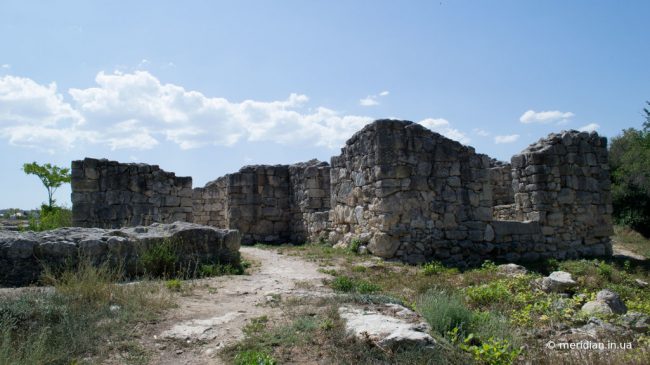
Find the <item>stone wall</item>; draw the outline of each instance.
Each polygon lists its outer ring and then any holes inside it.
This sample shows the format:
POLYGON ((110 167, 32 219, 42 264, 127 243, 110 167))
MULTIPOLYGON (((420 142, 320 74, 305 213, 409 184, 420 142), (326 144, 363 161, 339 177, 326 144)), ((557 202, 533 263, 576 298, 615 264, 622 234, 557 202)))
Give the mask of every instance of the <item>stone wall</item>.
POLYGON ((315 160, 289 166, 290 185, 291 227, 291 242, 321 241, 326 238, 329 225, 330 197, 330 167, 328 163, 315 160))
POLYGON ((195 188, 192 195, 193 205, 193 222, 200 224, 218 227, 228 227, 227 209, 228 205, 227 193, 228 181, 228 177, 225 176, 208 183, 202 188, 195 188))
POLYGON ((558 134, 552 134, 530 146, 519 154, 512 157, 513 179, 516 216, 518 220, 539 222, 544 239, 544 252, 550 252, 552 256, 560 258, 611 254, 611 243, 609 237, 613 234, 610 183, 610 174, 608 162, 607 140, 596 133, 569 131, 558 134))
POLYGON ((56 269, 76 266, 82 259, 93 265, 100 265, 107 262, 114 268, 121 268, 127 277, 136 277, 147 273, 145 263, 139 258, 154 246, 169 242, 175 243, 176 269, 184 270, 191 275, 203 264, 212 264, 216 263, 237 265, 240 261, 239 251, 240 245, 240 237, 238 231, 218 229, 189 223, 177 222, 172 224, 155 224, 145 227, 123 228, 119 230, 92 228, 65 228, 44 232, 20 232, 0 231, 0 287, 10 286, 23 286, 38 282, 45 267, 56 269))
POLYGON ((212 226, 240 230, 243 243, 267 242, 271 243, 321 241, 326 238, 332 244, 348 244, 356 240, 377 256, 418 263, 434 259, 460 266, 479 264, 484 259, 521 261, 545 258, 585 257, 612 254, 609 237, 612 233, 610 184, 606 140, 596 134, 573 131, 550 135, 513 157, 510 164, 498 162, 412 122, 392 120, 378 120, 366 126, 347 141, 339 156, 332 157, 331 166, 315 160, 293 165, 267 165, 247 166, 190 192, 191 179, 176 177, 153 166, 127 164, 91 159, 73 162, 73 211, 77 225, 112 226, 146 224, 156 221, 185 220, 212 226))
POLYGON ((512 178, 511 165, 508 163, 504 163, 493 159, 490 164, 490 179, 492 187, 493 205, 506 205, 514 203, 514 193, 512 185, 512 178))
POLYGON ((331 175, 332 203, 331 220, 333 230, 329 237, 333 241, 358 239, 367 244, 371 253, 386 258, 394 257, 413 263, 423 262, 434 257, 452 262, 478 261, 482 252, 490 248, 485 243, 486 223, 492 220, 492 200, 488 157, 475 153, 474 149, 448 139, 417 124, 403 121, 379 120, 365 127, 348 140, 340 156, 333 157, 331 175))
POLYGON ((192 221, 192 177, 176 177, 174 173, 166 172, 155 165, 137 164, 87 158, 86 159, 72 162, 71 174, 73 226, 115 228, 126 226, 149 225, 156 222, 192 221))
POLYGON ((197 223, 239 230, 242 234, 242 243, 249 244, 260 242, 265 243, 279 243, 294 242, 301 243, 313 238, 318 239, 320 232, 327 228, 329 213, 329 164, 315 160, 292 165, 257 165, 244 167, 237 172, 227 175, 207 184, 204 188, 195 188, 193 194, 194 222, 197 223))

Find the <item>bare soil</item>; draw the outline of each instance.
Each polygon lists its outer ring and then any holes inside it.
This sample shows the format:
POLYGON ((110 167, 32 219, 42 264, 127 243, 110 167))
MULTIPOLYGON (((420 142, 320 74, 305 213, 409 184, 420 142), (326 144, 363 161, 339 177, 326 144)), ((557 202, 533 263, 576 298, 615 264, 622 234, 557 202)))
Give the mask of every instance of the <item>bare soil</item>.
POLYGON ((191 286, 189 293, 178 298, 178 307, 170 311, 161 322, 144 329, 141 344, 150 354, 150 364, 224 364, 218 354, 221 349, 238 341, 243 338, 242 328, 253 318, 267 316, 271 321, 282 313, 276 304, 280 299, 293 296, 309 296, 328 295, 332 292, 323 283, 323 279, 331 277, 318 271, 318 265, 295 256, 288 256, 280 254, 275 251, 251 247, 242 247, 240 252, 244 258, 254 263, 248 275, 226 276, 195 280, 183 284, 191 286))

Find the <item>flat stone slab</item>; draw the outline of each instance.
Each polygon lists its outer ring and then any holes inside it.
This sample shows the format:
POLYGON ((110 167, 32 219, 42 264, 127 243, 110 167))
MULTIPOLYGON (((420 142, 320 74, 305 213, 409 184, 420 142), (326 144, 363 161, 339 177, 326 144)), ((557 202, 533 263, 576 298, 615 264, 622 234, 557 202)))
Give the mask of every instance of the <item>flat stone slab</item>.
POLYGON ((365 309, 348 306, 339 307, 339 314, 345 323, 347 333, 362 341, 369 340, 377 346, 383 349, 394 349, 402 345, 430 346, 435 344, 435 340, 428 334, 430 327, 418 317, 416 313, 402 306, 391 304, 371 309, 365 309))
POLYGON ((191 267, 200 263, 239 263, 240 236, 238 231, 218 229, 213 227, 183 222, 176 222, 171 224, 161 224, 155 223, 150 226, 143 226, 118 229, 107 229, 72 227, 40 232, 26 232, 0 231, 0 286, 8 287, 25 286, 37 282, 45 266, 54 267, 75 266, 82 260, 87 260, 92 264, 97 265, 107 262, 113 267, 122 267, 128 276, 143 274, 139 259, 142 254, 152 247, 167 242, 174 242, 178 257, 177 264, 181 267, 191 267))
POLYGON ((163 339, 194 342, 195 341, 210 341, 217 337, 218 333, 217 332, 218 327, 230 322, 242 315, 242 313, 234 312, 230 312, 221 316, 204 319, 193 319, 175 325, 170 329, 162 333, 161 336, 163 339))

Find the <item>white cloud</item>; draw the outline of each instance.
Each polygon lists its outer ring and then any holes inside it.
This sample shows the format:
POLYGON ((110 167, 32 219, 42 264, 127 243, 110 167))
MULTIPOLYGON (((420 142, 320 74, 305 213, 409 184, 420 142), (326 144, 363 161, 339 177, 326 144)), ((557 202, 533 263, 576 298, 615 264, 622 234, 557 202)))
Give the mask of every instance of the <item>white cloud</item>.
POLYGON ((43 148, 70 148, 76 143, 100 144, 115 149, 151 149, 166 140, 176 144, 183 150, 209 145, 232 145, 241 141, 271 141, 279 143, 305 143, 337 149, 356 131, 373 119, 365 116, 345 115, 324 107, 306 108, 309 99, 305 95, 291 94, 285 100, 269 101, 246 100, 241 102, 233 102, 224 98, 212 97, 172 84, 163 84, 149 72, 137 71, 132 73, 99 73, 95 78, 96 87, 68 90, 72 103, 65 102, 54 83, 47 86, 41 85, 29 79, 7 76, 0 78, 0 137, 7 139, 12 144, 43 148))
POLYGON ((369 96, 365 98, 359 100, 359 104, 362 106, 372 106, 379 105, 379 102, 377 101, 375 96, 369 96))
POLYGON ((596 123, 592 123, 588 124, 577 129, 580 131, 584 131, 588 132, 597 131, 600 127, 600 125, 596 123))
POLYGON ((491 135, 491 133, 485 130, 478 128, 474 128, 473 131, 476 134, 482 137, 486 137, 491 135))
POLYGON ((11 65, 9 64, 2 64, 1 66, 0 64, 0 68, 5 69, 10 69, 11 67, 11 65))
POLYGON ((389 95, 389 91, 385 90, 387 91, 383 91, 376 95, 369 95, 365 98, 359 100, 359 104, 362 106, 375 106, 380 104, 378 100, 379 97, 384 97, 389 95))
POLYGON ((138 69, 142 69, 148 67, 150 65, 150 61, 146 59, 142 59, 139 63, 136 68, 138 69))
POLYGON ((78 128, 85 123, 84 117, 68 103, 63 100, 63 96, 58 92, 56 84, 41 85, 28 78, 9 76, 0 77, 0 136, 7 139, 14 145, 33 147, 49 150, 71 148, 77 141, 92 139, 94 134, 90 131, 83 131, 78 128))
POLYGON ((498 135, 494 137, 494 142, 497 144, 503 144, 516 142, 519 139, 520 135, 516 134, 512 134, 514 135, 498 135))
POLYGON ((551 111, 545 111, 537 112, 533 110, 527 110, 520 118, 520 122, 525 124, 536 123, 550 123, 557 122, 563 124, 567 122, 571 118, 575 115, 571 112, 551 111))
POLYGON ((471 140, 465 134, 457 129, 451 127, 450 123, 446 120, 441 118, 437 119, 432 118, 428 118, 418 122, 420 124, 433 131, 441 134, 446 137, 457 141, 464 144, 468 144, 471 140))

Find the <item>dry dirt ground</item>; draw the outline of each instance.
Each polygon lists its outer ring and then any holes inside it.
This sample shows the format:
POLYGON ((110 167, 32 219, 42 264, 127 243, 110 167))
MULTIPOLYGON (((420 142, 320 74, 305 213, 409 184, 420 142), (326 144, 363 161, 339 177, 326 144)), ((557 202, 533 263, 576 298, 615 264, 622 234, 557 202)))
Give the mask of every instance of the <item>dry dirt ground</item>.
POLYGON ((332 292, 323 283, 323 279, 330 277, 318 271, 318 265, 295 256, 282 255, 274 251, 251 247, 241 247, 242 257, 254 263, 248 275, 226 276, 196 280, 183 284, 191 286, 187 294, 178 297, 178 307, 167 314, 161 322, 144 329, 141 344, 152 354, 150 364, 224 364, 223 360, 217 355, 223 347, 234 344, 243 337, 242 329, 252 318, 267 316, 271 320, 281 314, 275 303, 282 298, 297 296, 307 296, 328 295, 332 292))

